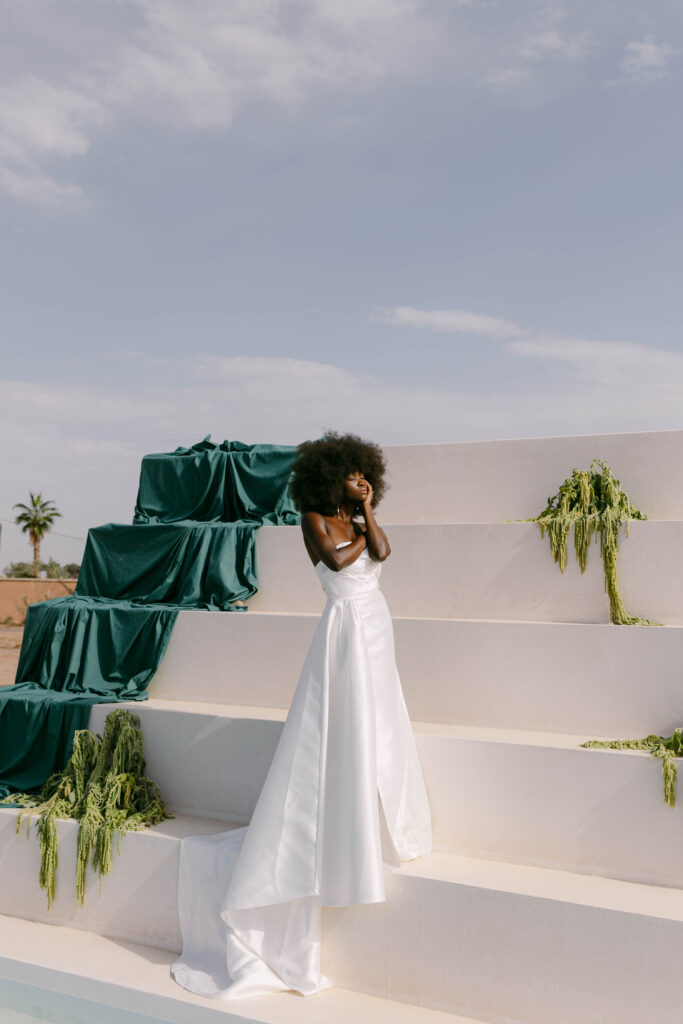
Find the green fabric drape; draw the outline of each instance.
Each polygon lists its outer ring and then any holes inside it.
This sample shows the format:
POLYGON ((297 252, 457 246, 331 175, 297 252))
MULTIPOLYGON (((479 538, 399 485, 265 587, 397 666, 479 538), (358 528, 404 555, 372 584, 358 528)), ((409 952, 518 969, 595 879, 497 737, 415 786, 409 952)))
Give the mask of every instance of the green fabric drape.
POLYGON ((208 437, 192 447, 143 457, 134 526, 110 524, 90 530, 76 595, 34 605, 29 609, 15 687, 0 688, 0 794, 38 789, 52 773, 63 768, 70 755, 74 730, 86 727, 91 706, 98 702, 145 699, 147 686, 163 657, 179 608, 244 611, 233 603, 251 597, 257 590, 255 531, 262 523, 294 525, 301 520, 290 499, 287 485, 296 450, 295 446, 247 445, 238 441, 215 444, 208 437))
POLYGON ((145 689, 163 657, 178 613, 175 608, 138 606, 126 601, 113 602, 95 598, 68 596, 33 605, 28 610, 16 679, 17 683, 29 682, 45 690, 57 690, 90 695, 97 701, 145 699, 145 689))
POLYGON ((147 455, 142 460, 139 489, 134 518, 135 523, 170 523, 188 520, 199 522, 241 522, 271 523, 275 525, 295 525, 301 520, 289 494, 287 485, 297 447, 265 444, 247 445, 237 441, 216 444, 208 437, 189 448, 178 447, 174 452, 147 455))
POLYGON ((15 686, 0 688, 0 795, 36 789, 54 772, 63 768, 71 753, 74 731, 86 727, 92 705, 96 703, 146 699, 145 690, 165 652, 177 614, 176 608, 140 607, 131 604, 68 596, 29 607, 15 686))
POLYGON ((32 683, 21 683, 0 688, 0 799, 13 792, 30 792, 40 787, 50 775, 64 767, 72 751, 74 731, 87 727, 91 707, 95 701, 86 696, 58 691, 46 691, 32 683))
POLYGON ((90 530, 76 591, 77 595, 102 596, 139 603, 162 603, 184 608, 201 608, 215 610, 232 610, 233 602, 251 597, 257 590, 256 564, 255 523, 220 523, 212 524, 178 523, 130 526, 109 524, 90 530))

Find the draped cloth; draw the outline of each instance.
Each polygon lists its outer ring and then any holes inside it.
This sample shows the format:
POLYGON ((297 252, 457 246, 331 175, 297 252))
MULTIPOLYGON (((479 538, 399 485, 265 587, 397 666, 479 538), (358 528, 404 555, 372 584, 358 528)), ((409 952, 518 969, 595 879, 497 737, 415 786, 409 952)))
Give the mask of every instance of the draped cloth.
POLYGON ((188 448, 178 448, 172 453, 146 455, 142 461, 139 489, 135 512, 135 523, 170 523, 182 521, 270 523, 274 525, 296 525, 300 518, 291 499, 287 486, 296 447, 267 444, 247 445, 237 441, 224 441, 217 445, 208 438, 188 448))
POLYGON ((165 604, 180 608, 198 608, 227 611, 233 610, 234 602, 252 596, 257 590, 255 533, 258 523, 178 523, 137 526, 108 524, 89 530, 83 562, 76 590, 77 595, 109 598, 143 604, 165 604))
POLYGON ((102 600, 69 596, 29 606, 15 685, 0 688, 0 798, 17 791, 26 792, 38 789, 50 775, 63 768, 72 751, 74 731, 87 727, 91 706, 96 703, 147 699, 145 691, 165 652, 178 609, 158 607, 137 607, 125 602, 111 603, 102 600))
POLYGON ((320 562, 315 568, 328 598, 305 661, 278 745, 249 825, 212 836, 188 837, 182 841, 179 883, 179 910, 184 950, 171 970, 179 984, 202 996, 228 999, 290 989, 309 995, 330 986, 320 967, 322 907, 382 902, 385 898, 384 872, 432 850, 430 809, 413 733, 396 668, 391 615, 378 585, 381 564, 371 560, 366 548, 354 563, 335 573, 320 562))
POLYGON ((144 692, 165 652, 178 612, 176 608, 140 606, 124 601, 111 602, 100 598, 69 596, 33 605, 28 610, 16 680, 26 685, 30 682, 43 690, 87 694, 105 701, 144 699, 144 692))
POLYGON ((85 728, 93 703, 146 699, 146 688, 163 658, 179 609, 247 610, 234 602, 247 600, 257 589, 255 530, 262 524, 298 523, 299 519, 287 487, 295 446, 247 445, 235 440, 215 444, 207 438, 192 447, 143 457, 134 525, 109 524, 90 530, 76 594, 29 607, 15 686, 0 688, 0 795, 39 788, 50 775, 64 767, 71 753, 75 729, 85 728))

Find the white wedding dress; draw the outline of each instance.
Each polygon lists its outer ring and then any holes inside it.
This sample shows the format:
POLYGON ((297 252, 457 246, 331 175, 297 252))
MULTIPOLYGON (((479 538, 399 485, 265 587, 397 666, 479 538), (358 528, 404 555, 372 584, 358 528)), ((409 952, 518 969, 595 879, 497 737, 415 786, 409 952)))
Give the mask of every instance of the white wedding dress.
POLYGON ((355 562, 335 573, 319 561, 315 568, 328 599, 303 666, 283 730, 249 825, 216 835, 185 838, 181 846, 178 901, 184 951, 171 969, 178 984, 202 996, 229 999, 285 990, 311 995, 333 983, 320 970, 321 908, 385 901, 384 871, 429 852, 432 847, 431 814, 417 750, 396 667, 391 615, 379 587, 380 563, 373 561, 365 548, 355 562))

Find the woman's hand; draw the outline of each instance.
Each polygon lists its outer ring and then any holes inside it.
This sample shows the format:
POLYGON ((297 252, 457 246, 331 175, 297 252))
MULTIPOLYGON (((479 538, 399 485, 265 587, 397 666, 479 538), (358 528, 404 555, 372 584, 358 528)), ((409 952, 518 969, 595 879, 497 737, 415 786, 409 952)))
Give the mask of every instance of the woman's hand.
POLYGON ((372 486, 369 481, 365 481, 367 491, 362 503, 362 511, 364 516, 367 516, 367 512, 371 510, 372 505, 372 501, 374 493, 372 486))
POLYGON ((362 513, 365 520, 365 534, 369 556, 375 561, 384 561, 389 555, 391 551, 386 535, 376 522, 372 508, 372 502, 374 491, 369 481, 365 481, 367 489, 362 505, 362 513))

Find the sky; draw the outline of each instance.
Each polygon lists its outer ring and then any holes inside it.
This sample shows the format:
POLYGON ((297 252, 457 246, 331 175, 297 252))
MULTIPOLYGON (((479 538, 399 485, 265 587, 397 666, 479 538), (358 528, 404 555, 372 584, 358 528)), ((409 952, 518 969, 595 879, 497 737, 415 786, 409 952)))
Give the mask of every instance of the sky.
POLYGON ((527 0, 0 0, 0 567, 32 557, 26 538, 13 523, 13 505, 38 490, 63 513, 43 545, 43 557, 79 562, 88 526, 132 520, 141 455, 190 445, 203 438, 295 444, 331 429, 351 430, 385 445, 683 428, 683 372, 681 260, 683 8, 673 0, 576 0, 566 4, 527 0))

